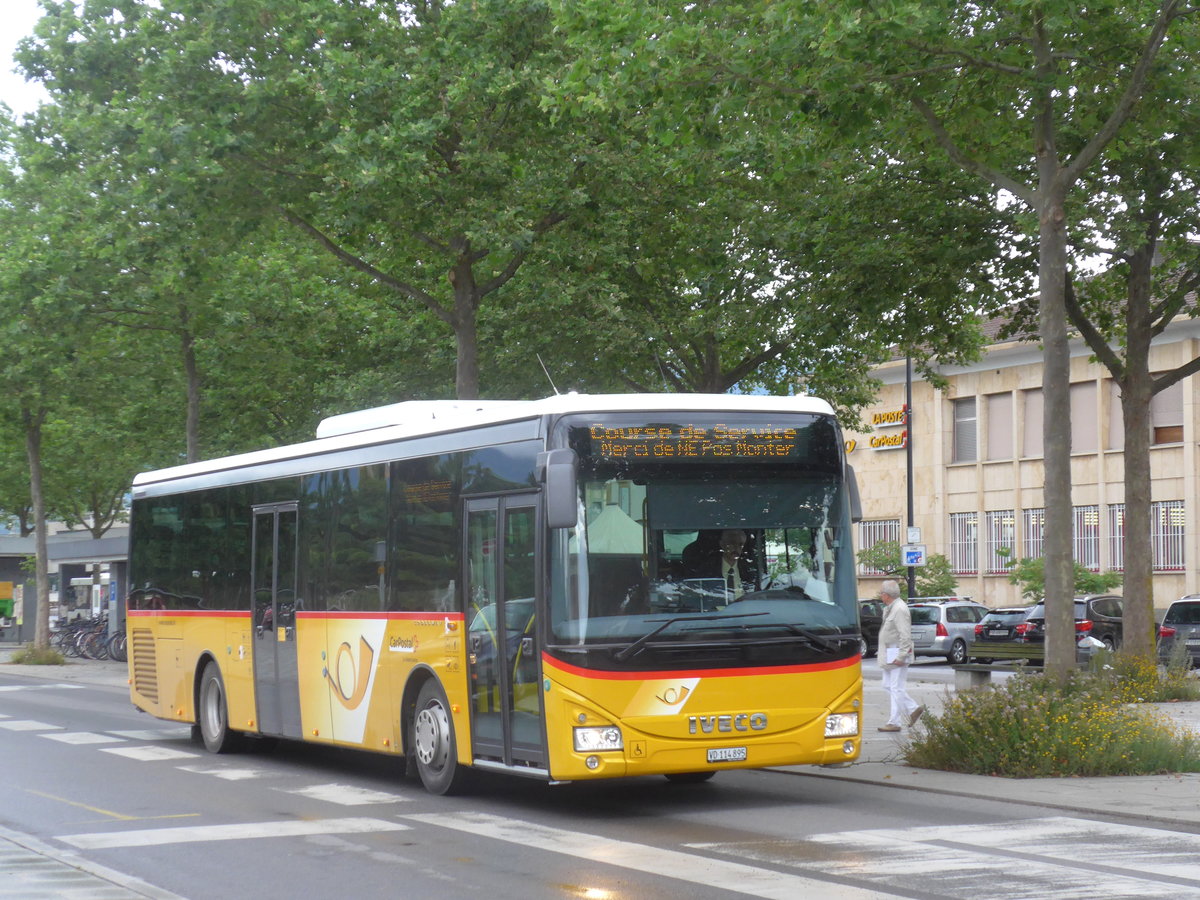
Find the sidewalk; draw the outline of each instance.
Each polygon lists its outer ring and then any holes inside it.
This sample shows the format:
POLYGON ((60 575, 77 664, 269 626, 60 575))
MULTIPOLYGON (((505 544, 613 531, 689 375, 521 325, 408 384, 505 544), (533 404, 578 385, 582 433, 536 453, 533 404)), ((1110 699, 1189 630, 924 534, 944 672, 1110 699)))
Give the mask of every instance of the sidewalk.
POLYGON ((52 680, 60 682, 84 682, 90 684, 116 686, 124 689, 128 687, 129 679, 127 663, 108 660, 100 661, 84 659, 68 659, 65 664, 59 666, 25 665, 13 665, 9 661, 14 652, 21 647, 16 644, 0 644, 0 673, 52 680))
MULTIPOLYGON (((944 794, 959 797, 1009 801, 1047 806, 1075 813, 1117 815, 1175 824, 1200 825, 1200 773, 1121 777, 1017 779, 955 773, 910 767, 902 762, 903 749, 908 742, 908 731, 881 734, 875 727, 885 720, 888 701, 877 680, 864 679, 865 730, 860 761, 841 769, 794 767, 788 770, 800 774, 944 794)), ((909 678, 909 694, 927 707, 927 714, 938 714, 947 696, 953 694, 954 686, 936 682, 921 681, 919 675, 909 678)), ((1200 734, 1200 702, 1145 704, 1148 708, 1200 734)))

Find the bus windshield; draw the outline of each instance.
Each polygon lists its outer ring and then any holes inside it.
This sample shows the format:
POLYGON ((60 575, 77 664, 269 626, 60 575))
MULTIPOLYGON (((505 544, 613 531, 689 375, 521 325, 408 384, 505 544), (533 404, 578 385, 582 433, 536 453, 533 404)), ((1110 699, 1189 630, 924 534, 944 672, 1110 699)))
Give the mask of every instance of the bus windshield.
POLYGON ((668 647, 776 642, 805 646, 813 657, 849 651, 857 626, 855 577, 842 479, 826 474, 806 474, 796 470, 748 475, 745 467, 713 466, 624 468, 619 471, 591 473, 580 479, 581 522, 556 540, 551 596, 551 643, 560 647, 610 648, 618 662, 668 647))

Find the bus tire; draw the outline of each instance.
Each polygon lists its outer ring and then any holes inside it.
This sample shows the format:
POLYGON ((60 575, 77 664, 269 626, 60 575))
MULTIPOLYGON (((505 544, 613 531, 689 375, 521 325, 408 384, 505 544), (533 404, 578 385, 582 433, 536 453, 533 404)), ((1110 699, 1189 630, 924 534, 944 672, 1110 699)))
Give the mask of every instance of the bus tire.
POLYGON ((202 741, 209 752, 220 754, 234 751, 240 748, 243 738, 242 734, 231 729, 228 722, 228 709, 225 691, 219 668, 214 662, 209 662, 202 672, 199 689, 199 701, 197 707, 197 723, 202 741))
POLYGON ((453 793, 462 787, 466 771, 457 763, 457 748, 453 722, 444 692, 436 680, 431 678, 423 684, 419 691, 412 723, 413 751, 418 773, 426 789, 433 794, 442 795, 453 793))

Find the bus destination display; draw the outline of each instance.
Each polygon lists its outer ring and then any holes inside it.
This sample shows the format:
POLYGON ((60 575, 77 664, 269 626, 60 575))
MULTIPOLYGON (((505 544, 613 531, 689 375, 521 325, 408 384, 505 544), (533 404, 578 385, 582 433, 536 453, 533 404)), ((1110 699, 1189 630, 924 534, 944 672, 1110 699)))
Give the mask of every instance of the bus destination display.
POLYGON ((717 424, 701 426, 671 423, 628 426, 593 424, 581 429, 571 429, 585 440, 576 442, 588 448, 592 457, 607 460, 694 460, 779 459, 798 458, 799 452, 797 447, 800 430, 795 427, 777 426, 767 423, 750 426, 717 424))

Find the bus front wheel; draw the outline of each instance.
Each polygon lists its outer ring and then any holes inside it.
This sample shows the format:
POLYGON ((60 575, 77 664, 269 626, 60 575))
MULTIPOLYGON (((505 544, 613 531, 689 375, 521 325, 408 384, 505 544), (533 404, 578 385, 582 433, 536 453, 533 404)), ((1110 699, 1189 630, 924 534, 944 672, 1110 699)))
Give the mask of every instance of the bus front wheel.
POLYGON ((454 727, 445 695, 439 684, 431 679, 422 686, 419 692, 412 727, 414 751, 418 773, 426 789, 432 793, 440 795, 452 793, 461 787, 465 772, 458 764, 454 727))
POLYGON ((229 728, 226 696, 222 678, 218 666, 210 661, 204 669, 201 677, 197 715, 199 732, 206 749, 213 753, 224 753, 236 750, 241 745, 242 734, 229 728))

